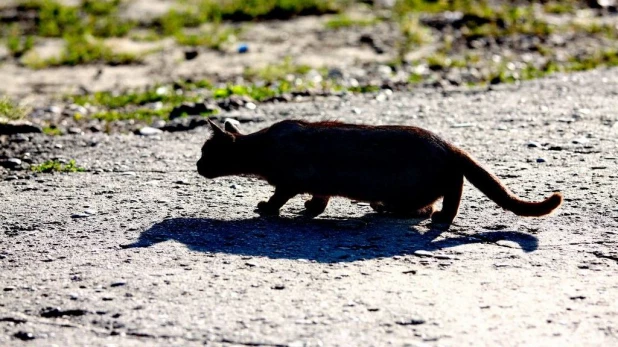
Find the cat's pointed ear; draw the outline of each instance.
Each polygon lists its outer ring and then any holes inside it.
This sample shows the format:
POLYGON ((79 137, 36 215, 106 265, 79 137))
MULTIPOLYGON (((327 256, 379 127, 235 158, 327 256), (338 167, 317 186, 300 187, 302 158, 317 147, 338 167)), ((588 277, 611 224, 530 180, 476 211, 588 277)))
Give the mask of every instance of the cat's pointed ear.
POLYGON ((218 126, 210 119, 208 119, 208 122, 213 132, 214 137, 218 136, 223 135, 225 134, 224 130, 223 130, 218 126))
POLYGON ((232 123, 234 122, 227 120, 226 120, 224 124, 224 130, 232 134, 237 135, 241 134, 241 133, 237 126, 232 123))

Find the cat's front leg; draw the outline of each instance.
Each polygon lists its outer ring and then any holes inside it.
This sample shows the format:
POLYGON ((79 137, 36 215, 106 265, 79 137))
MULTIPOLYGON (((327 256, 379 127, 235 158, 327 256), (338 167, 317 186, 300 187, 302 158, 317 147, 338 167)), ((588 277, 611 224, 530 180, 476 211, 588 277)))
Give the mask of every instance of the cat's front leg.
POLYGON ((273 195, 268 201, 262 201, 257 205, 259 213, 263 215, 278 215, 280 209, 288 200, 292 198, 297 194, 288 189, 277 187, 273 195))

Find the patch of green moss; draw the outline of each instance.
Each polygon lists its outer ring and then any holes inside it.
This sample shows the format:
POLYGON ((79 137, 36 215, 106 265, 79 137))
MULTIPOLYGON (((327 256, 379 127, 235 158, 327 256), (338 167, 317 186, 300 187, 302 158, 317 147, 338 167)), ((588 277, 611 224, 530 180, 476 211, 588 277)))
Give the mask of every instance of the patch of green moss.
POLYGON ((244 73, 245 78, 252 80, 259 79, 268 82, 281 81, 286 80, 288 75, 303 75, 310 71, 312 67, 305 65, 298 65, 293 63, 291 57, 287 56, 280 64, 271 64, 264 67, 255 69, 251 68, 246 69, 244 73))
POLYGON ((325 27, 329 29, 336 29, 352 27, 362 27, 371 26, 380 22, 376 19, 358 19, 352 18, 345 14, 340 14, 329 20, 325 23, 325 27))
POLYGON ((79 172, 83 172, 86 170, 82 167, 77 166, 75 160, 71 160, 66 164, 61 163, 60 161, 54 160, 48 160, 38 165, 34 165, 29 168, 33 171, 40 173, 62 172, 69 173, 79 172))
POLYGON ((62 135, 62 131, 59 128, 51 126, 44 126, 42 130, 44 134, 51 136, 58 136, 62 135))
POLYGON ((0 118, 5 118, 11 120, 23 119, 26 115, 27 111, 25 108, 21 107, 16 103, 7 97, 0 97, 0 118))
POLYGON ((71 96, 72 102, 82 106, 87 104, 97 106, 104 106, 108 108, 121 108, 130 105, 144 105, 150 103, 159 102, 177 105, 185 101, 190 101, 188 97, 183 94, 178 93, 170 87, 162 86, 152 88, 142 91, 131 91, 123 93, 113 93, 108 91, 96 92, 92 94, 71 96))
POLYGON ((124 110, 112 110, 104 111, 94 114, 91 118, 102 120, 109 123, 117 121, 126 120, 134 120, 143 121, 148 123, 152 122, 156 118, 162 119, 164 120, 168 119, 169 113, 171 111, 172 107, 167 106, 157 110, 149 109, 145 108, 141 108, 130 110, 122 111, 124 110))
POLYGON ((14 58, 18 58, 22 56, 33 48, 35 40, 33 36, 29 35, 23 35, 21 28, 17 25, 14 24, 9 27, 6 40, 6 45, 10 53, 14 58))
POLYGON ((176 42, 181 45, 188 46, 202 46, 217 50, 220 50, 226 42, 229 42, 232 37, 239 35, 241 30, 238 28, 233 27, 216 25, 207 30, 203 30, 194 34, 189 34, 182 30, 175 34, 176 42))
POLYGON ((32 56, 24 62, 28 67, 38 69, 49 67, 64 66, 72 66, 86 64, 102 63, 110 65, 115 65, 136 64, 142 62, 142 56, 137 54, 129 53, 121 53, 115 52, 110 48, 98 40, 84 36, 65 36, 66 46, 60 56, 46 59, 41 59, 36 56, 32 56))

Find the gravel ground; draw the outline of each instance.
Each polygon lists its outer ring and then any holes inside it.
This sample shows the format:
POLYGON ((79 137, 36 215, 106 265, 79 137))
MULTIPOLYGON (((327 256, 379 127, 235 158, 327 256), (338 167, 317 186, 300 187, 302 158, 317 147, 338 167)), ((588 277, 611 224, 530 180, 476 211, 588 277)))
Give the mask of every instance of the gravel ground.
POLYGON ((336 198, 320 218, 308 221, 299 215, 304 197, 297 197, 283 208, 281 218, 259 218, 253 208, 273 191, 267 184, 246 178, 205 179, 197 175, 195 165, 207 128, 149 136, 92 134, 51 137, 39 135, 5 138, 3 147, 21 159, 31 152, 43 157, 73 158, 88 170, 84 173, 35 175, 20 171, 0 170, 0 290, 0 345, 74 345, 351 346, 453 346, 472 345, 603 346, 618 345, 618 210, 616 195, 618 184, 618 69, 555 76, 518 85, 502 85, 491 90, 458 90, 443 92, 424 88, 375 100, 366 96, 333 97, 311 102, 260 105, 257 110, 223 114, 232 117, 251 111, 265 121, 241 124, 244 131, 253 131, 284 118, 325 119, 376 124, 409 124, 429 128, 466 149, 503 179, 520 196, 533 200, 559 189, 566 201, 554 215, 543 218, 522 218, 501 210, 467 182, 459 215, 449 232, 430 230, 428 221, 392 219, 375 215, 368 206, 336 198))

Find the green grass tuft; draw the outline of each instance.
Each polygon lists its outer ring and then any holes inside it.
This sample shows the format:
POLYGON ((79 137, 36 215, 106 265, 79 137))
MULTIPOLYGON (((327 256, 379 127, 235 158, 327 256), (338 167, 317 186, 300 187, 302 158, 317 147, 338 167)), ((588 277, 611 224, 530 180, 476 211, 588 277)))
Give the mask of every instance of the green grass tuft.
POLYGON ((222 49, 224 44, 229 41, 234 37, 239 35, 242 30, 238 28, 215 25, 205 30, 201 30, 198 34, 188 34, 184 31, 180 31, 175 34, 176 42, 181 45, 188 46, 202 46, 217 50, 222 49))
POLYGON ((167 120, 172 107, 168 106, 157 110, 142 108, 131 110, 121 111, 123 110, 113 110, 105 111, 97 113, 92 116, 95 119, 99 119, 109 123, 117 121, 126 120, 136 120, 145 122, 150 123, 156 118, 167 120))
POLYGON ((303 75, 310 71, 312 67, 305 65, 297 65, 293 63, 291 57, 287 56, 281 63, 268 65, 262 68, 254 69, 252 68, 246 69, 244 75, 246 79, 252 80, 259 79, 268 82, 272 82, 286 80, 288 75, 303 75))
POLYGON ((59 128, 50 126, 45 126, 47 127, 43 127, 43 133, 50 136, 58 136, 62 135, 62 131, 59 128))
POLYGON ((340 14, 329 20, 325 23, 325 27, 329 29, 337 29, 351 27, 360 27, 371 26, 380 22, 376 19, 356 19, 352 18, 345 14, 340 14))
POLYGON ((23 119, 26 115, 27 111, 25 108, 21 107, 7 97, 2 97, 0 100, 0 118, 5 118, 10 120, 14 120, 23 119))
POLYGON ((85 64, 89 64, 102 63, 114 66, 117 65, 136 64, 142 62, 142 55, 130 53, 119 53, 115 52, 109 47, 105 45, 100 41, 90 37, 84 36, 65 36, 66 46, 62 53, 59 57, 54 57, 44 60, 34 56, 24 62, 29 68, 39 69, 48 67, 67 66, 73 66, 85 64))
POLYGON ((61 163, 60 161, 54 160, 48 160, 38 165, 34 165, 29 168, 33 171, 40 173, 63 172, 69 173, 78 172, 84 172, 85 170, 84 168, 77 166, 75 160, 71 160, 66 164, 61 163))

